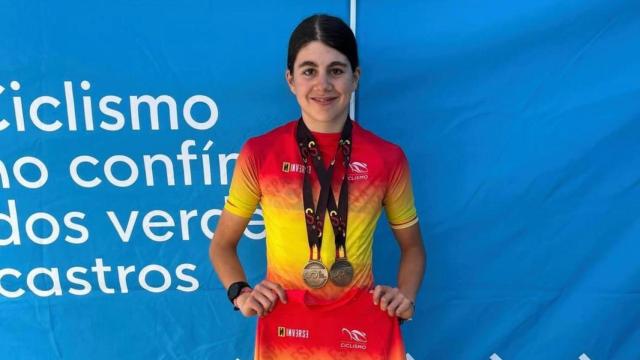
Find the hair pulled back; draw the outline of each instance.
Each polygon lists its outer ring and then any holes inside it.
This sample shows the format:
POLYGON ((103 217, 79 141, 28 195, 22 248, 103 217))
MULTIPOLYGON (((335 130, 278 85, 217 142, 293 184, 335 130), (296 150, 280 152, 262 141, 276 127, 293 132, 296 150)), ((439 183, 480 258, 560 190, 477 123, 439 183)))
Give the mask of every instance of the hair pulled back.
POLYGON ((344 21, 337 17, 323 14, 316 14, 305 19, 298 25, 292 33, 289 41, 287 63, 288 70, 293 74, 293 68, 298 53, 304 46, 313 41, 319 41, 345 55, 349 61, 353 72, 359 65, 357 47, 355 36, 349 27, 344 21))

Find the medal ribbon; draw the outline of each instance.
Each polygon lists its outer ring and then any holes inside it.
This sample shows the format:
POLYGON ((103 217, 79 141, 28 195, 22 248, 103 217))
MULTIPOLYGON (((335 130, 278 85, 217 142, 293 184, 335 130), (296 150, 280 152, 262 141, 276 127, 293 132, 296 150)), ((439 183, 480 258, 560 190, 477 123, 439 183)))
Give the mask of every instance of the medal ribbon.
POLYGON ((351 140, 352 126, 351 121, 348 117, 342 131, 336 154, 327 169, 325 169, 317 143, 311 132, 306 126, 301 118, 298 122, 296 136, 305 169, 303 181, 303 201, 310 253, 310 260, 320 260, 320 253, 325 214, 328 208, 331 224, 335 234, 336 259, 346 258, 346 236, 348 205, 348 183, 346 175, 351 153, 351 140), (337 155, 342 154, 344 173, 342 179, 339 197, 339 201, 337 205, 331 186, 337 155), (309 160, 311 160, 321 186, 317 205, 314 209, 314 203, 309 175, 310 169, 309 160))

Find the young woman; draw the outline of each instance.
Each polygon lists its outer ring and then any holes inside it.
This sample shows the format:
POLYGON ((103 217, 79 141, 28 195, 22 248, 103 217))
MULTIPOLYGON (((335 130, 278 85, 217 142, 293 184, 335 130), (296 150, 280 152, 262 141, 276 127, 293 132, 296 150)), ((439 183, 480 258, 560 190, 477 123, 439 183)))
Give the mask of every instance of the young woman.
MULTIPOLYGON (((261 324, 274 310, 295 311, 286 305, 290 297, 304 291, 303 302, 334 303, 357 297, 367 300, 375 310, 367 312, 374 318, 382 314, 388 318, 410 319, 414 313, 416 296, 424 273, 425 253, 416 214, 407 161, 401 149, 366 130, 349 118, 349 102, 361 76, 355 38, 348 26, 340 18, 324 15, 314 15, 302 21, 293 32, 289 43, 286 80, 301 109, 301 117, 260 136, 247 140, 238 157, 227 203, 218 224, 210 249, 212 263, 235 308, 246 316, 260 315, 258 335, 260 341, 261 324), (267 278, 252 286, 248 284, 236 250, 240 238, 258 204, 262 206, 267 236, 267 278), (397 286, 374 285, 372 271, 372 244, 375 227, 383 207, 401 251, 397 286)), ((341 336, 350 336, 341 346, 344 351, 354 351, 355 346, 366 346, 366 338, 343 327, 341 336)), ((304 332, 286 333, 282 325, 280 335, 305 334, 304 332)), ((318 320, 328 319, 327 314, 323 313, 318 320)))

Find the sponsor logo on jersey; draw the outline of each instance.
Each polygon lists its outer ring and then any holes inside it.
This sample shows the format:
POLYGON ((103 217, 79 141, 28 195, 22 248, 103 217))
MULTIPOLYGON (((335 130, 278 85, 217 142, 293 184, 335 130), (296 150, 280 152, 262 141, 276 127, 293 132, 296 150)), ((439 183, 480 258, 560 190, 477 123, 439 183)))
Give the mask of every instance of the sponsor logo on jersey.
POLYGON ((367 180, 368 178, 368 163, 355 161, 349 164, 350 173, 347 176, 348 181, 367 180))
MULTIPOLYGON (((368 180, 368 167, 367 163, 361 162, 351 162, 349 165, 349 171, 346 178, 350 181, 368 180)), ((305 170, 309 173, 311 173, 311 166, 305 166, 304 164, 289 162, 282 162, 282 172, 287 173, 297 173, 304 174, 305 170)))
MULTIPOLYGON (((305 166, 302 164, 297 163, 283 162, 282 165, 282 172, 289 173, 291 172, 296 173, 300 173, 304 174, 305 170, 305 166)), ((310 173, 309 169, 308 170, 310 173)))
POLYGON ((309 339, 310 335, 310 333, 308 329, 300 329, 283 327, 279 326, 278 328, 277 326, 277 331, 278 337, 288 337, 305 339, 309 339))
POLYGON ((361 162, 350 162, 349 166, 352 172, 360 174, 367 174, 368 172, 368 167, 367 163, 361 162))
POLYGON ((343 340, 341 340, 340 347, 346 349, 367 350, 367 336, 365 332, 356 329, 352 329, 342 328, 341 332, 343 340))

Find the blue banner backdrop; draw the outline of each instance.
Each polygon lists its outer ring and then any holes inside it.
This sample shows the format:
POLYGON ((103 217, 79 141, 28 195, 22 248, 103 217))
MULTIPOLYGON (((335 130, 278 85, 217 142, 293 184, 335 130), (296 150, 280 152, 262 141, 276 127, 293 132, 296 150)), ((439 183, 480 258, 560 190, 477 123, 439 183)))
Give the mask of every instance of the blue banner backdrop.
MULTIPOLYGON (((349 19, 349 2, 262 1, 257 3, 114 1, 103 3, 69 2, 62 4, 0 2, 0 145, 0 281, 0 343, 4 359, 251 359, 255 322, 233 312, 208 261, 208 243, 224 202, 237 151, 246 139, 298 116, 298 109, 284 82, 287 39, 297 22, 312 13, 325 12, 349 19)), ((357 99, 357 119, 367 128, 403 146, 411 164, 417 202, 428 253, 428 268, 415 319, 403 326, 409 359, 640 359, 640 266, 638 262, 640 226, 640 61, 640 2, 627 0, 507 2, 457 2, 360 2, 357 15, 363 75, 357 99)), ((258 209, 241 242, 240 253, 252 283, 264 278, 264 226, 258 209)), ((376 235, 374 272, 378 283, 394 283, 399 253, 384 219, 376 235)))
MULTIPOLYGON (((417 359, 575 359, 640 360, 640 155, 640 1, 544 1, 503 1, 413 2, 405 7, 389 2, 361 2, 358 11, 358 36, 362 50, 363 80, 358 99, 358 116, 374 131, 402 145, 409 156, 428 253, 427 277, 419 298, 418 320, 406 327, 410 353, 417 359)), ((391 277, 379 272, 377 281, 392 281, 391 277)), ((378 241, 390 236, 381 226, 378 241)))

